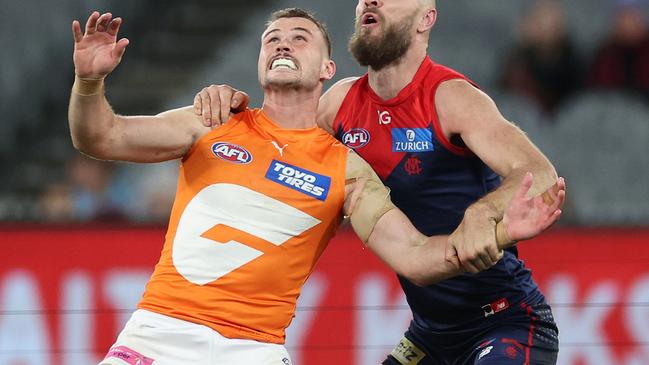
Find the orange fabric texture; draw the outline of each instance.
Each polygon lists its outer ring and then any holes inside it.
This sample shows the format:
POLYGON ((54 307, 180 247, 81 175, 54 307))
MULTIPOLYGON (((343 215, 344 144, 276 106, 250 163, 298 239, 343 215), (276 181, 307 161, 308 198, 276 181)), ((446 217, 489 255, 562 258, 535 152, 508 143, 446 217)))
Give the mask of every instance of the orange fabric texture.
POLYGON ((300 290, 340 222, 344 200, 345 169, 348 150, 322 129, 282 129, 269 120, 261 110, 253 109, 236 115, 227 123, 202 137, 186 155, 181 164, 177 192, 161 256, 138 307, 210 327, 227 337, 251 339, 271 343, 284 343, 286 329, 292 320, 300 290))

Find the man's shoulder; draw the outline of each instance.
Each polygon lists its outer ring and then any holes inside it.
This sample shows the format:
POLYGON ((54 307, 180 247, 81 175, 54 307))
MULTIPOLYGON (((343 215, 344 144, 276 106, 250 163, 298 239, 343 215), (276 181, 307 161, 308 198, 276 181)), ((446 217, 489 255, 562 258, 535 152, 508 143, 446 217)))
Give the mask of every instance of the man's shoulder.
MULTIPOLYGON (((356 82, 363 77, 355 76, 357 77, 350 77, 342 79, 337 82, 328 89, 322 96, 319 102, 325 106, 332 106, 336 105, 339 107, 345 97, 356 82)), ((335 108, 336 111, 339 108, 335 108)))
POLYGON ((349 77, 340 80, 330 87, 321 97, 318 109, 318 125, 323 129, 329 133, 333 133, 333 126, 334 120, 345 98, 352 87, 361 77, 349 77))
POLYGON ((353 84, 363 77, 364 76, 354 76, 350 77, 344 78, 335 83, 329 90, 333 90, 335 89, 339 91, 347 91, 351 88, 353 84))

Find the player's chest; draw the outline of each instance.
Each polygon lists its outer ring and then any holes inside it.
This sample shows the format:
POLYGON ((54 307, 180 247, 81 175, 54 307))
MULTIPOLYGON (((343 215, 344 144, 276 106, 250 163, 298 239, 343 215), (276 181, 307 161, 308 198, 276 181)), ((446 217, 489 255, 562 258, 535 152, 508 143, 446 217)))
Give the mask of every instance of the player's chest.
POLYGON ((288 140, 274 139, 262 139, 250 138, 216 138, 202 143, 192 155, 183 162, 183 171, 188 183, 197 188, 203 186, 222 183, 239 185, 285 201, 325 202, 331 194, 338 194, 335 190, 336 182, 344 179, 342 172, 327 163, 327 159, 316 159, 305 151, 307 145, 288 140))
POLYGON ((385 158, 387 154, 420 153, 431 152, 435 151, 435 135, 433 119, 434 117, 428 108, 422 106, 415 102, 402 104, 396 107, 386 107, 370 102, 364 102, 356 108, 351 108, 340 115, 340 127, 336 136, 346 145, 361 154, 374 154, 381 155, 385 158))

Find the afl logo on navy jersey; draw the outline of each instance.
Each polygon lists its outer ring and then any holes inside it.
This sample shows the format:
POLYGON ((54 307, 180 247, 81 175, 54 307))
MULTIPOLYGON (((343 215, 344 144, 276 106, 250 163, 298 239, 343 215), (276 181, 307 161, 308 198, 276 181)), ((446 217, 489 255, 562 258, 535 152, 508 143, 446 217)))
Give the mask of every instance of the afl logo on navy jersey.
POLYGON ((341 139, 343 143, 348 147, 354 149, 360 148, 368 144, 370 140, 370 135, 368 131, 364 129, 359 128, 355 128, 350 130, 343 134, 341 139))
POLYGON ((212 145, 212 151, 216 157, 231 163, 240 164, 249 164, 252 160, 252 155, 244 148, 240 146, 226 142, 218 142, 212 145))

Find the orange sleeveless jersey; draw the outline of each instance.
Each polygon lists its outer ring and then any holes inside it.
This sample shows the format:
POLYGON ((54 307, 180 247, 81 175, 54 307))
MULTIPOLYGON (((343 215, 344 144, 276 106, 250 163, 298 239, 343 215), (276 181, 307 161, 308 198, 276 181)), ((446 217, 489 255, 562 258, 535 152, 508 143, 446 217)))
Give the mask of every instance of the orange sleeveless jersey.
POLYGON ((236 115, 226 124, 203 136, 186 155, 181 164, 177 192, 161 256, 138 307, 207 326, 230 338, 241 338, 273 343, 284 343, 285 329, 291 322, 301 288, 340 222, 344 198, 345 169, 348 149, 320 128, 302 130, 282 129, 271 122, 260 109, 255 109, 236 115))

